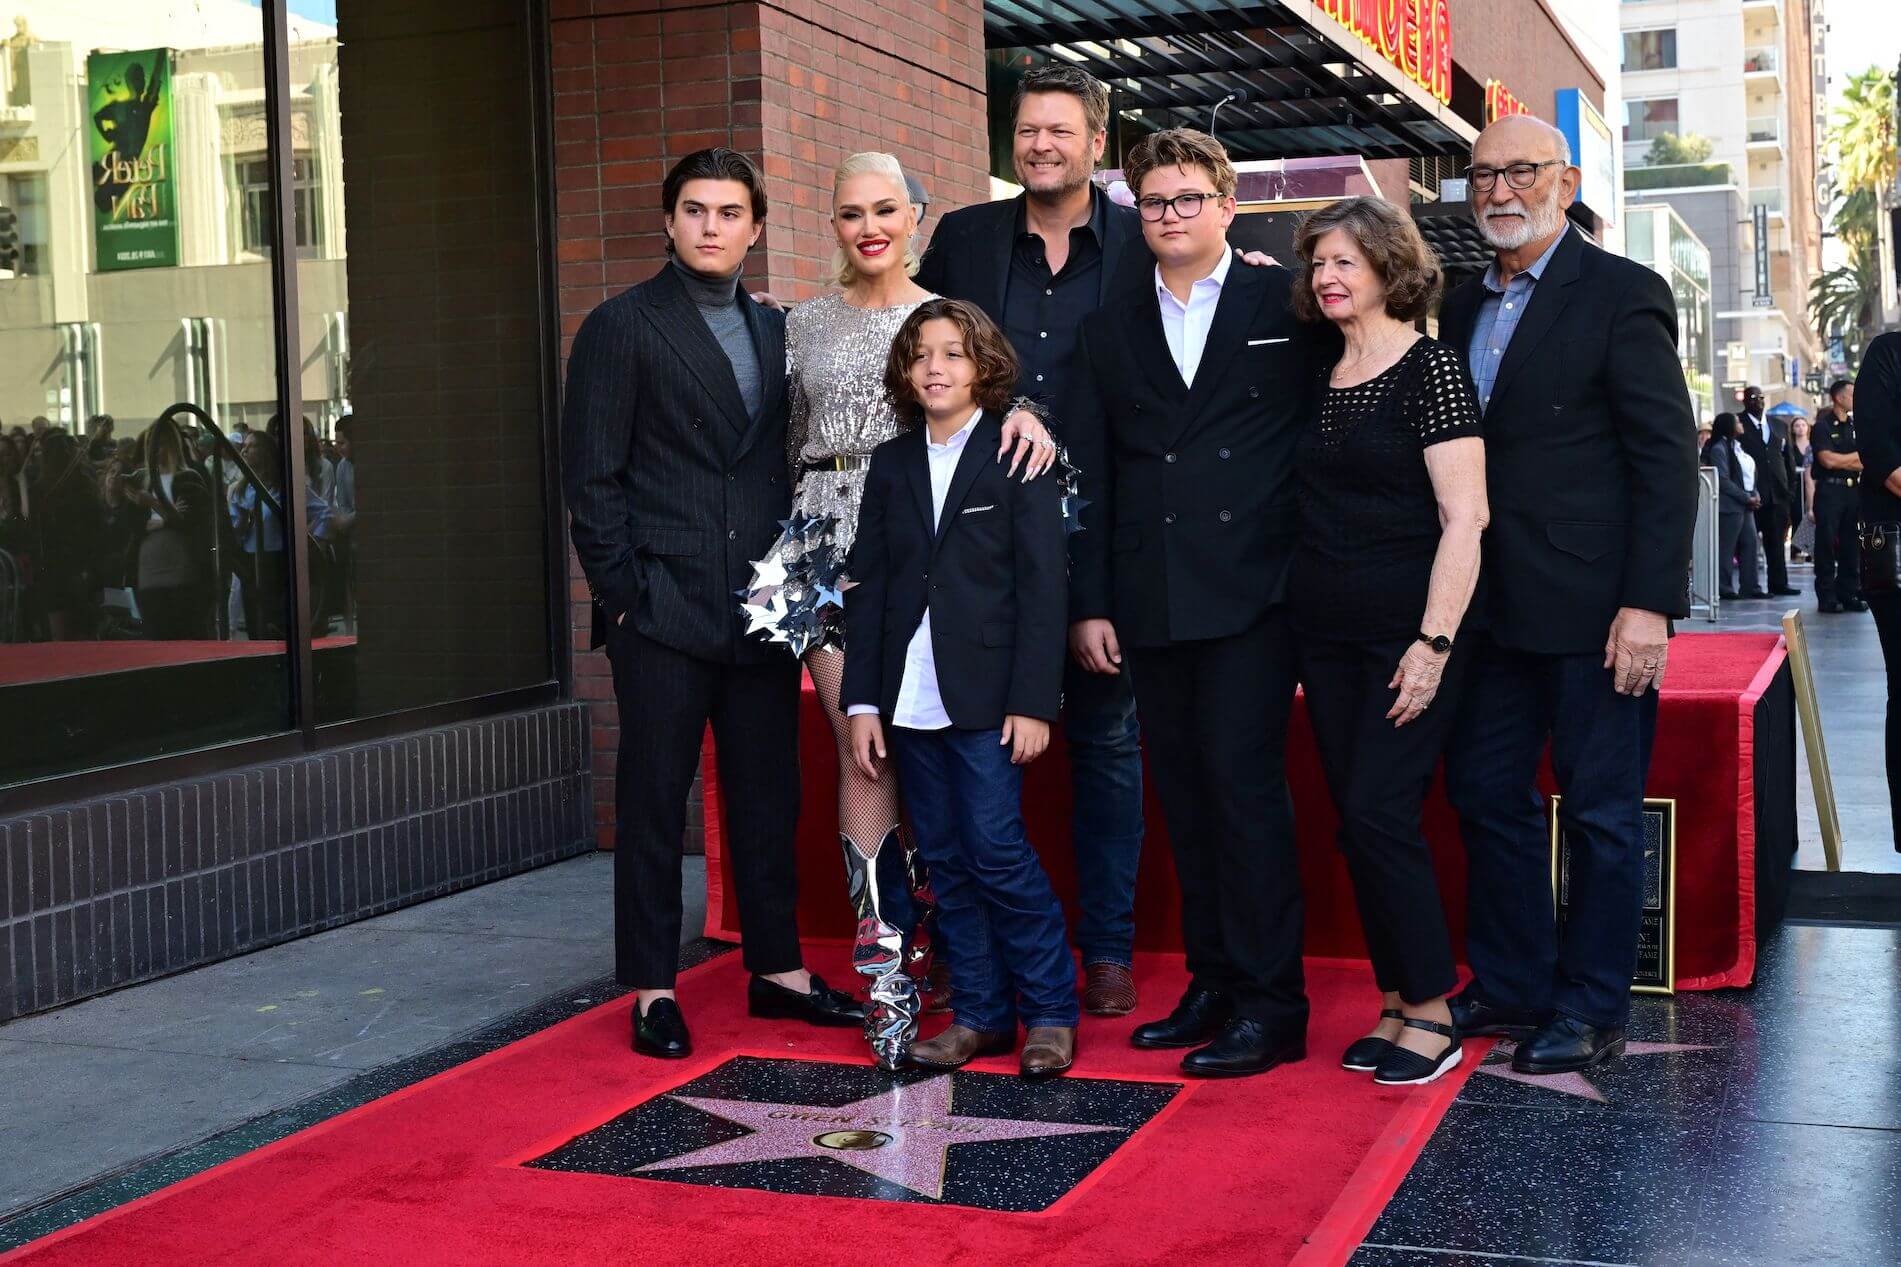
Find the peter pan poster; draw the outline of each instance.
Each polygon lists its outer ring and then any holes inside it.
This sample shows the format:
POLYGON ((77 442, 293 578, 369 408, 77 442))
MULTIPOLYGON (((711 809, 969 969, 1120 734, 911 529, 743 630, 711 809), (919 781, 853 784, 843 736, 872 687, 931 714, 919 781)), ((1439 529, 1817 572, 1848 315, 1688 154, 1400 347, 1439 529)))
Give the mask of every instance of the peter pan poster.
POLYGON ((102 271, 175 266, 179 262, 171 90, 171 52, 167 48, 129 52, 89 54, 87 68, 97 268, 102 271))

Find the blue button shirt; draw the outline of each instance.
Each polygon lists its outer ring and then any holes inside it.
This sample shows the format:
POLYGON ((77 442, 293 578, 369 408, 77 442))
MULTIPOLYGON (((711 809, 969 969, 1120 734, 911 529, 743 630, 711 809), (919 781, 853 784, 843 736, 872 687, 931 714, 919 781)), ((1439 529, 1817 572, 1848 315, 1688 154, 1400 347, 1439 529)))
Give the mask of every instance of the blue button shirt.
POLYGON ((1558 236, 1528 268, 1514 275, 1508 284, 1500 284, 1497 260, 1488 266, 1482 278, 1485 293, 1477 314, 1468 350, 1468 359, 1482 412, 1488 409, 1501 363, 1534 289, 1550 259, 1569 231, 1568 223, 1558 236))

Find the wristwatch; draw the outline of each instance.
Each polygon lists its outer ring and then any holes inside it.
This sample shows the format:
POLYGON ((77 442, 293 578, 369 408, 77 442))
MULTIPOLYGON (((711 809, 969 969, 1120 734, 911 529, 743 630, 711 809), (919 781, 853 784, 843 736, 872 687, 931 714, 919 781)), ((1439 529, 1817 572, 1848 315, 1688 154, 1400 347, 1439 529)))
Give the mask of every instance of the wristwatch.
POLYGON ((1432 635, 1422 632, 1417 635, 1417 640, 1426 644, 1436 653, 1443 655, 1449 652, 1454 644, 1452 639, 1444 635, 1432 635))

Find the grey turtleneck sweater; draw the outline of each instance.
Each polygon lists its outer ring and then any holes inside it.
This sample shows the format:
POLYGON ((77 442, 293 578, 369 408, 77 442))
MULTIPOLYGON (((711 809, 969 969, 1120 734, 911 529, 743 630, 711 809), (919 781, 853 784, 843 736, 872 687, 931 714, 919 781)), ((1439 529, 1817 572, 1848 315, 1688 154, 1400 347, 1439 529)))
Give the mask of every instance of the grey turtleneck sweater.
POLYGON ((748 296, 741 296, 738 285, 738 274, 723 278, 706 276, 686 267, 675 257, 671 262, 677 276, 694 302, 703 320, 728 358, 749 418, 756 418, 763 399, 763 381, 757 349, 740 304, 755 302, 748 296))

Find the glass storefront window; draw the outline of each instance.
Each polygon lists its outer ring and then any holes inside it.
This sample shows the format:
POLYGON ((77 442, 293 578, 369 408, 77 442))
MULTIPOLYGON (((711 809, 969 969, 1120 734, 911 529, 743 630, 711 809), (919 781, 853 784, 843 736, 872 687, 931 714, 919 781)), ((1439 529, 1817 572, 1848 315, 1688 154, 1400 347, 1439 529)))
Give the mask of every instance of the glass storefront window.
POLYGON ((249 262, 229 229, 238 194, 229 175, 254 134, 243 122, 261 106, 264 82, 262 11, 250 7, 163 0, 157 3, 42 8, 4 50, 9 106, 0 128, 0 192, 16 216, 21 266, 0 282, 0 620, 0 784, 281 731, 291 726, 281 534, 270 522, 283 480, 281 463, 236 460, 243 427, 266 428, 277 392, 271 276, 263 263, 249 262), (216 438, 190 418, 158 421, 178 403, 196 405, 225 434, 216 438))
POLYGON ((553 680, 544 484, 541 290, 529 5, 491 0, 290 0, 288 117, 298 312, 278 312, 273 293, 277 230, 261 9, 241 3, 106 1, 45 10, 0 53, 0 363, 0 786, 332 722, 487 695, 553 680), (313 679, 292 697, 294 510, 305 507, 313 679), (297 373, 303 416, 278 418, 279 374, 297 373), (276 363, 279 322, 294 339, 297 365, 276 363), (293 451, 310 478, 292 489, 293 451))

